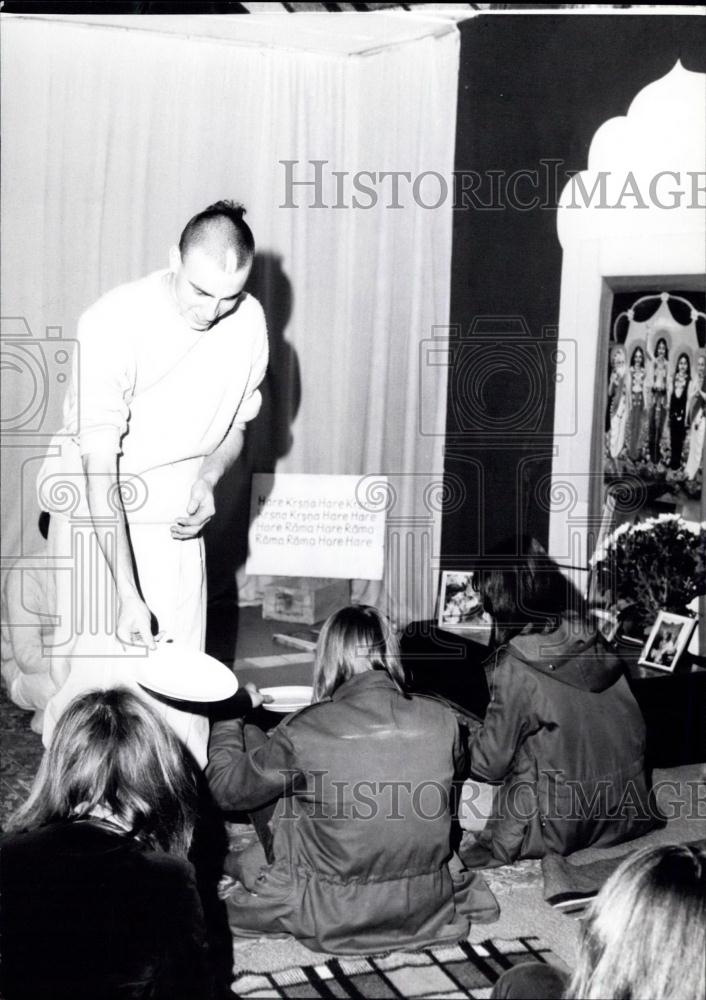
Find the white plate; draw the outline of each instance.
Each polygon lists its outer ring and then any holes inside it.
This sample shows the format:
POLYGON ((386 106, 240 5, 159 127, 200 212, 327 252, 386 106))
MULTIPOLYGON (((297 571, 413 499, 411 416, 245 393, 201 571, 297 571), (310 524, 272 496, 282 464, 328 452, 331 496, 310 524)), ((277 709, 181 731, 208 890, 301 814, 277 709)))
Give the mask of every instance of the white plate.
POLYGON ((232 696, 238 690, 238 681, 233 672, 218 660, 198 650, 183 647, 176 643, 161 641, 157 647, 137 669, 137 682, 151 691, 176 700, 194 702, 214 702, 224 700, 232 696))
POLYGON ((270 703, 263 703, 262 708, 268 711, 286 714, 296 711, 310 704, 312 698, 313 690, 311 686, 295 686, 264 687, 259 689, 262 694, 272 696, 274 700, 270 703))

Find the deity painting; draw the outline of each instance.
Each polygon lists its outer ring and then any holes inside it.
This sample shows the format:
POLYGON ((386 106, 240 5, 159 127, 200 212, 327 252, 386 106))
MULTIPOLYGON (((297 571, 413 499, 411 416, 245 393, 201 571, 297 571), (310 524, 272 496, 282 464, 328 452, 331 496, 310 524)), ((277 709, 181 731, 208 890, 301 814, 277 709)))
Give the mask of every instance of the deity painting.
POLYGON ((706 298, 702 293, 653 292, 648 294, 618 293, 614 298, 609 344, 603 454, 604 484, 607 490, 625 482, 642 497, 644 516, 662 510, 673 510, 700 521, 704 465, 704 433, 706 425, 706 298))

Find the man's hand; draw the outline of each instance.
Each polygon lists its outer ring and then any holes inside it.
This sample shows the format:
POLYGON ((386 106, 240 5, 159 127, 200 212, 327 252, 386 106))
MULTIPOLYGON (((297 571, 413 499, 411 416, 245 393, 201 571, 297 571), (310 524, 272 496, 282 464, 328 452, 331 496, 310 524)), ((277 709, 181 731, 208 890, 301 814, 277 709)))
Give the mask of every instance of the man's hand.
POLYGON ((192 487, 189 501, 187 505, 186 516, 177 519, 170 529, 172 537, 179 540, 186 540, 197 536, 215 513, 215 504, 212 486, 205 479, 201 478, 196 480, 192 487))
POLYGON ((251 699, 253 709, 260 707, 264 703, 270 703, 274 700, 272 696, 263 694, 253 682, 247 682, 244 687, 251 699))
POLYGON ((151 629, 151 614, 148 607, 139 596, 135 595, 120 601, 117 626, 117 637, 123 644, 137 646, 145 646, 151 650, 157 648, 151 629))

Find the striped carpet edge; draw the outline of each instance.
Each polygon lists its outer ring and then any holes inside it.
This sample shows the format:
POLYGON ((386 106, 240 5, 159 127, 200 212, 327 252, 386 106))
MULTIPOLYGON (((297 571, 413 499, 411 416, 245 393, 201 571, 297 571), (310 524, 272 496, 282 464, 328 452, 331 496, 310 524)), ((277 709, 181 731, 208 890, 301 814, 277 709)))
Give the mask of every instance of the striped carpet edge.
POLYGON ((304 1000, 429 1000, 460 1000, 489 997, 494 984, 503 971, 521 962, 538 961, 560 965, 558 959, 537 937, 527 936, 514 939, 489 939, 473 945, 466 941, 416 952, 399 952, 367 957, 333 958, 321 964, 289 967, 275 972, 240 971, 231 987, 233 993, 248 1000, 264 998, 294 998, 304 1000))

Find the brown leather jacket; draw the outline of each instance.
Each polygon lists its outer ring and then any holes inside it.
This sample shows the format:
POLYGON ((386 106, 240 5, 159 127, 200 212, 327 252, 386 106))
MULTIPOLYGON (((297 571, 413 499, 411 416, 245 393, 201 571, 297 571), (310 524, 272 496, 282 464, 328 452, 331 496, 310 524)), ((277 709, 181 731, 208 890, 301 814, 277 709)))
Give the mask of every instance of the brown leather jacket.
POLYGON ((284 719, 261 748, 245 753, 242 720, 221 721, 213 727, 206 775, 217 802, 225 809, 251 810, 280 797, 274 816, 274 863, 263 870, 253 893, 239 887, 229 898, 230 925, 267 933, 290 933, 314 949, 338 953, 367 953, 413 945, 419 947, 466 937, 473 909, 495 904, 485 885, 472 873, 450 874, 450 795, 455 775, 463 773, 467 751, 455 715, 442 703, 430 697, 402 695, 384 672, 371 671, 353 677, 334 692, 331 699, 308 707, 284 719))
POLYGON ((519 858, 537 858, 551 852, 566 855, 590 845, 606 846, 640 836, 656 825, 649 808, 644 766, 645 723, 625 678, 621 663, 599 636, 575 620, 565 620, 555 632, 520 634, 499 655, 491 686, 491 701, 482 727, 471 748, 471 775, 479 780, 502 785, 495 800, 491 819, 479 839, 505 864, 519 858))

